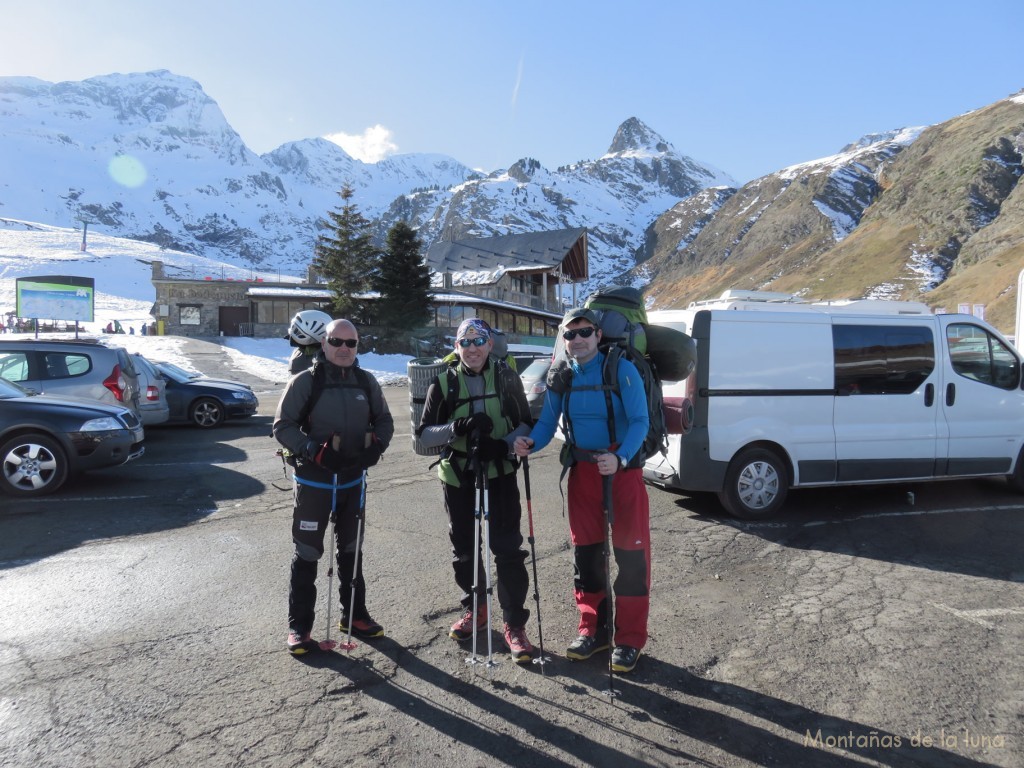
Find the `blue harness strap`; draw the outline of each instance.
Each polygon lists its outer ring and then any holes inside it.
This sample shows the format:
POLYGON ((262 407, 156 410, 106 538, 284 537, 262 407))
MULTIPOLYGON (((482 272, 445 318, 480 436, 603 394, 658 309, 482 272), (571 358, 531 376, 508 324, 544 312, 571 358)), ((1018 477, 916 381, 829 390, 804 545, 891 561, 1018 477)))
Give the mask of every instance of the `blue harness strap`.
POLYGON ((336 486, 332 483, 323 483, 302 478, 293 473, 292 478, 295 483, 328 490, 345 489, 354 487, 362 482, 362 476, 361 476, 350 482, 336 486))

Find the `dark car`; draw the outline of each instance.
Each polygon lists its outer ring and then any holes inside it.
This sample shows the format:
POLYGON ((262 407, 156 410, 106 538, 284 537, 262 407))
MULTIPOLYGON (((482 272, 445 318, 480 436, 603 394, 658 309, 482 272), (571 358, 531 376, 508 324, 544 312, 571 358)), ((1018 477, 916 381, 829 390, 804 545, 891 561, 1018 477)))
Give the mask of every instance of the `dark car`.
POLYGON ((174 373, 181 377, 191 380, 203 383, 224 383, 252 390, 251 385, 236 381, 209 377, 204 374, 190 371, 168 362, 160 361, 153 364, 164 374, 174 373))
POLYGON ((37 496, 57 491, 69 477, 83 471, 119 465, 140 457, 144 452, 144 430, 138 416, 129 409, 82 398, 38 395, 16 384, 0 379, 0 488, 10 494, 24 497, 37 496))
POLYGON ((170 410, 168 424, 187 423, 202 428, 214 428, 228 419, 252 416, 258 411, 258 400, 251 388, 244 384, 222 380, 207 379, 169 364, 155 361, 155 366, 165 378, 167 383, 165 392, 170 410))
POLYGON ((546 357, 535 359, 522 371, 520 375, 531 411, 531 416, 535 421, 540 415, 547 390, 546 377, 552 361, 550 356, 546 357))

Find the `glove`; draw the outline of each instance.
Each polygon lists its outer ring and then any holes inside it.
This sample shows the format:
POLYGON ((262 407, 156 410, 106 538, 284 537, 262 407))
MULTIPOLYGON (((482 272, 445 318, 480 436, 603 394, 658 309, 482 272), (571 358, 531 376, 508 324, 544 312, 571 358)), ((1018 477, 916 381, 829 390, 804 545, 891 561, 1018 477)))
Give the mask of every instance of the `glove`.
POLYGON ((336 450, 330 444, 330 440, 321 445, 314 458, 316 464, 335 473, 358 466, 358 461, 336 450))
POLYGON ((479 457, 483 461, 493 462, 507 458, 509 453, 509 448, 508 444, 504 439, 496 438, 482 437, 477 448, 479 457))
POLYGON ((462 417, 458 418, 453 421, 453 427, 455 435, 461 437, 466 435, 475 430, 481 435, 489 435, 493 429, 493 423, 490 417, 485 413, 479 412, 467 417, 462 417))
POLYGON ((383 447, 381 443, 374 440, 371 445, 365 448, 360 458, 360 465, 362 469, 367 469, 378 464, 383 452, 383 447))

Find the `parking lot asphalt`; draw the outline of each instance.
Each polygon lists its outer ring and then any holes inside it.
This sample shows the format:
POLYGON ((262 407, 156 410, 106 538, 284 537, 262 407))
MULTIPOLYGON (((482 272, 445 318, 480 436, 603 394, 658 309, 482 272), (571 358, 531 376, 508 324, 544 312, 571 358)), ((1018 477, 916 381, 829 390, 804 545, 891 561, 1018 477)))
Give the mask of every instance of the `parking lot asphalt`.
MULTIPOLYGON (((388 632, 380 641, 359 641, 355 650, 292 657, 284 648, 291 491, 269 430, 283 382, 266 382, 237 371, 216 342, 196 340, 185 347, 199 370, 252 382, 262 403, 258 416, 206 431, 181 426, 149 429, 143 460, 87 475, 52 496, 30 502, 0 498, 0 761, 4 766, 351 765, 729 766, 1024 765, 1024 557, 1024 499, 996 480, 797 491, 780 519, 747 524, 725 516, 714 499, 649 489, 653 544, 651 638, 634 676, 617 678, 610 697, 606 657, 569 663, 563 651, 575 634, 571 559, 555 450, 549 447, 531 462, 540 619, 531 587, 529 635, 535 644, 542 626, 549 664, 514 665, 494 632, 492 666, 466 663, 467 651, 445 635, 458 610, 440 489, 428 458, 412 452, 407 388, 385 390, 399 429, 382 464, 370 471, 365 555, 370 609, 388 632)), ((325 577, 315 636, 325 635, 325 577)))

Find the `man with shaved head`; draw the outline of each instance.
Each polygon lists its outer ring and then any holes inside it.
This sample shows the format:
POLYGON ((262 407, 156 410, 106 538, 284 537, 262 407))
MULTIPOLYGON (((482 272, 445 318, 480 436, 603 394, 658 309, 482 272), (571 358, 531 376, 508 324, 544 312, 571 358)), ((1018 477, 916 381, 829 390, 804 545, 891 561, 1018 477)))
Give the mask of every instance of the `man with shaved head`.
POLYGON ((336 319, 328 324, 321 344, 322 353, 311 368, 292 376, 279 403, 273 427, 274 437, 283 445, 294 467, 294 502, 292 536, 295 548, 291 566, 288 606, 289 633, 286 645, 294 655, 309 650, 315 613, 317 564, 324 552, 324 537, 333 512, 335 516, 336 541, 332 545, 338 566, 340 602, 343 610, 339 629, 366 638, 381 637, 385 630, 370 616, 366 604, 366 591, 357 539, 364 470, 377 464, 394 435, 394 423, 378 381, 358 366, 358 331, 348 319, 336 319), (355 570, 354 603, 350 605, 355 570))

